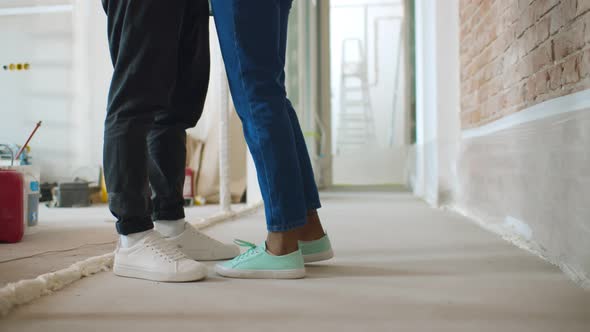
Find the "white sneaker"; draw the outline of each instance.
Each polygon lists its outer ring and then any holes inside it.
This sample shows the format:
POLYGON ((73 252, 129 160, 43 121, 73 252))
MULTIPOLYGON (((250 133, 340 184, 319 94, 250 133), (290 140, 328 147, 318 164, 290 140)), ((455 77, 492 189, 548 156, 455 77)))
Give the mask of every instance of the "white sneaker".
POLYGON ((164 282, 183 282, 199 280, 205 278, 207 274, 207 270, 206 266, 187 257, 177 248, 163 238, 159 233, 152 231, 135 244, 128 248, 118 247, 115 253, 113 272, 119 276, 143 279, 164 282))
POLYGON ((225 244, 210 237, 200 232, 187 222, 185 225, 185 230, 177 236, 173 237, 167 237, 166 240, 182 251, 185 255, 194 260, 202 261, 223 260, 232 259, 240 254, 240 250, 239 247, 233 244, 225 244))

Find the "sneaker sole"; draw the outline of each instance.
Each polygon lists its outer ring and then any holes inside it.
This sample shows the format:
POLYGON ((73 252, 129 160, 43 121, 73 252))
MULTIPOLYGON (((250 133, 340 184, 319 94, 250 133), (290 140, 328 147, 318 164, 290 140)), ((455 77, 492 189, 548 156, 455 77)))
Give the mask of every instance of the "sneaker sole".
POLYGON ((310 263, 328 260, 334 257, 334 253, 332 249, 329 249, 329 250, 318 253, 313 254, 303 255, 304 261, 306 263, 310 263))
POLYGON ((276 270, 251 270, 229 269, 222 266, 217 265, 215 269, 218 274, 225 277, 235 278, 250 279, 300 279, 305 277, 305 269, 276 270))
POLYGON ((162 282, 186 282, 197 281, 202 280, 206 278, 207 274, 202 272, 196 273, 187 273, 171 275, 166 273, 162 273, 142 270, 127 266, 115 265, 114 264, 113 271, 115 275, 123 277, 139 279, 162 282))

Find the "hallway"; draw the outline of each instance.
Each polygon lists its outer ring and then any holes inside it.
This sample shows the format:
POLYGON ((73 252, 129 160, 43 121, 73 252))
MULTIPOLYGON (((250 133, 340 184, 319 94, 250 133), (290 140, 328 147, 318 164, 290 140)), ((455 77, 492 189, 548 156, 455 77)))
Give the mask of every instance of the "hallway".
MULTIPOLYGON (((590 294, 575 286, 559 269, 483 230, 468 220, 452 213, 430 208, 420 200, 407 193, 367 192, 323 192, 324 207, 320 212, 333 241, 337 257, 328 263, 308 266, 308 277, 299 281, 231 280, 218 277, 211 271, 209 279, 199 283, 168 284, 120 278, 107 271, 82 280, 63 290, 15 310, 0 322, 0 331, 182 331, 257 331, 268 330, 299 331, 590 331, 590 294)), ((262 241, 264 234, 263 216, 261 211, 256 214, 209 228, 206 232, 228 241, 236 237, 252 241, 262 241)))

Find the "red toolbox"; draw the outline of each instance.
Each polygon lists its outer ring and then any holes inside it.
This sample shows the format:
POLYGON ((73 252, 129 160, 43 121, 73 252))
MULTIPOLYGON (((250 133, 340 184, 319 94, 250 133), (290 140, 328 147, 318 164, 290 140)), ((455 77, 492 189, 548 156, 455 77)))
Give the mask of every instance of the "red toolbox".
POLYGON ((22 174, 18 172, 9 170, 0 170, 0 242, 16 243, 22 239, 25 230, 24 227, 25 214, 24 209, 24 179, 22 174))

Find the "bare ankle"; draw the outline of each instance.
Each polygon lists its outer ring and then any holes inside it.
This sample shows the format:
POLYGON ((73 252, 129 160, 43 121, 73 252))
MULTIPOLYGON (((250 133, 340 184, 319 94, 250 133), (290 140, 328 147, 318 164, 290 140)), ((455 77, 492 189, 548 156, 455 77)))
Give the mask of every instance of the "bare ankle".
POLYGON ((304 241, 312 241, 317 240, 325 236, 325 232, 322 226, 317 210, 311 210, 307 212, 307 222, 305 226, 303 226, 299 235, 299 240, 304 241))
POLYGON ((283 232, 269 232, 267 236, 266 244, 266 248, 271 254, 279 256, 285 255, 294 252, 298 250, 298 244, 300 229, 283 232))
POLYGON ((305 225, 299 228, 283 232, 269 232, 267 238, 266 243, 267 251, 274 255, 281 256, 294 252, 298 250, 298 241, 312 241, 320 239, 325 236, 325 232, 322 226, 320 219, 316 210, 309 210, 306 217, 307 221, 305 225))

